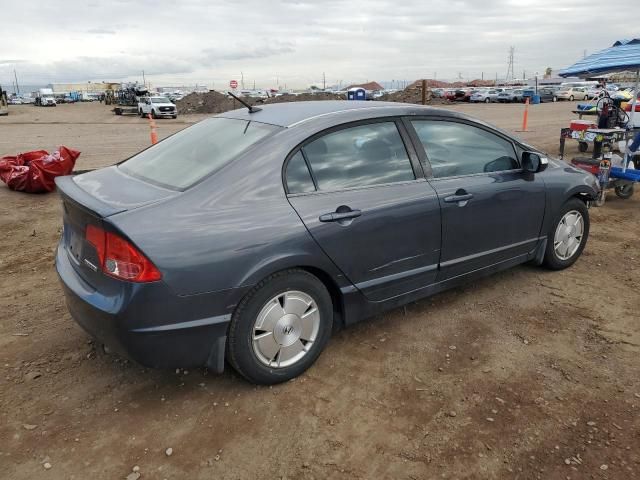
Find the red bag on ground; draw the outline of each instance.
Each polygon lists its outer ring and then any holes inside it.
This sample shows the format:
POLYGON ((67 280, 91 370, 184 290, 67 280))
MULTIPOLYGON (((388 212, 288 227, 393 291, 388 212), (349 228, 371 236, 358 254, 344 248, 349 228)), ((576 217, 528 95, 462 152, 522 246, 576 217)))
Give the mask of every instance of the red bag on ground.
POLYGON ((70 175, 81 152, 60 145, 58 150, 51 154, 44 150, 22 153, 15 156, 7 156, 0 159, 0 179, 7 184, 10 189, 32 193, 50 192, 55 190, 54 178, 58 176, 70 175))

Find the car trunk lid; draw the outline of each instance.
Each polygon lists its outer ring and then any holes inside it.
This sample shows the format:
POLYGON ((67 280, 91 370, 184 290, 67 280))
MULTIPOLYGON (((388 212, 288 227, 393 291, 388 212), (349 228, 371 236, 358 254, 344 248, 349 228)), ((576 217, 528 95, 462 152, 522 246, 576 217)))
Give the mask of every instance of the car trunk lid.
POLYGON ((114 215, 167 199, 179 194, 178 192, 155 186, 122 173, 115 166, 76 176, 57 177, 56 182, 63 204, 63 230, 61 246, 66 252, 76 272, 89 284, 95 288, 104 287, 115 281, 103 275, 98 267, 100 263, 96 249, 86 238, 87 225, 94 225, 106 230, 115 230, 108 219, 114 215))

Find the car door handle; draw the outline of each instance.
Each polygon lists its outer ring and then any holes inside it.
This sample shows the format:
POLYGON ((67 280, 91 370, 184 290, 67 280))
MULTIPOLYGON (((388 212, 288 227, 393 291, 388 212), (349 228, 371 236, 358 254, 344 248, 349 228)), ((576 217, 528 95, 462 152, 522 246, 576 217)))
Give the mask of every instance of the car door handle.
MULTIPOLYGON (((469 200, 473 198, 473 194, 467 193, 460 193, 460 194, 456 192, 456 194, 444 198, 444 202, 447 203, 456 203, 465 202, 465 204, 469 200)), ((464 206, 465 205, 460 205, 460 206, 464 206)))
POLYGON ((333 222, 347 220, 351 219, 356 218, 362 215, 361 210, 357 209, 343 212, 334 212, 323 214, 319 217, 320 222, 333 222))

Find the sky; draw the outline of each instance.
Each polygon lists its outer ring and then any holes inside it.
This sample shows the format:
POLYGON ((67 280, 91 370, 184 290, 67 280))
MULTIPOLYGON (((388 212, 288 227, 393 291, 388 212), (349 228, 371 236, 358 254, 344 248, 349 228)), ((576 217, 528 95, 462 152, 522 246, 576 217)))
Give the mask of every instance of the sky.
POLYGON ((639 22, 623 20, 638 13, 637 0, 620 0, 611 9, 594 0, 389 1, 385 0, 316 1, 302 0, 217 0, 81 0, 0 0, 2 27, 0 37, 0 85, 10 90, 15 70, 20 84, 46 84, 56 82, 141 80, 144 69, 146 81, 156 86, 204 84, 210 88, 225 89, 231 79, 244 80, 246 87, 271 88, 305 88, 313 84, 322 86, 323 74, 327 85, 426 78, 445 80, 506 77, 510 46, 515 47, 514 68, 516 76, 542 74, 547 66, 556 71, 595 51, 611 46, 616 39, 640 37, 639 22), (603 21, 603 14, 615 16, 603 21), (614 12, 628 12, 621 16, 614 12))

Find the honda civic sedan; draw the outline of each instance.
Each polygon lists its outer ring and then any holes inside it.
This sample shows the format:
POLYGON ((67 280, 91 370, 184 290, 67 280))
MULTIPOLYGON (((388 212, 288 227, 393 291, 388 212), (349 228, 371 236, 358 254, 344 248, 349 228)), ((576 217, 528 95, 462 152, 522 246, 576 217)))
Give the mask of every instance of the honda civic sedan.
POLYGON ((56 182, 62 198, 64 229, 55 259, 71 315, 95 339, 147 366, 165 368, 204 366, 220 373, 226 362, 253 383, 270 384, 294 378, 312 365, 324 349, 334 329, 526 261, 558 270, 571 266, 583 252, 589 234, 588 203, 598 195, 596 177, 552 158, 483 122, 455 112, 414 105, 381 102, 327 101, 276 104, 224 113, 197 123, 116 165, 75 176, 59 177, 56 182))

